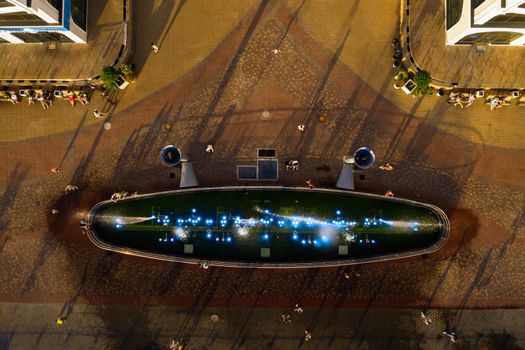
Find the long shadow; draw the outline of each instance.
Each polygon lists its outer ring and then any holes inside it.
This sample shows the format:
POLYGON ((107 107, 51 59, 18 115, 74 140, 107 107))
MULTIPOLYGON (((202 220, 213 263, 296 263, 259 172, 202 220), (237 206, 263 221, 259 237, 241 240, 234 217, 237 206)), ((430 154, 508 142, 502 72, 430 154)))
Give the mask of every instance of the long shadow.
POLYGON ((154 1, 133 0, 133 7, 135 14, 140 13, 140 18, 149 20, 145 23, 139 23, 136 14, 133 18, 133 48, 134 48, 131 60, 134 64, 134 73, 139 76, 148 57, 152 54, 152 50, 150 46, 150 42, 157 42, 161 35, 162 31, 165 27, 170 15, 172 12, 176 2, 175 0, 166 1, 162 1, 160 6, 154 11, 154 1), (141 25, 148 25, 148 31, 141 30, 141 25), (149 33, 148 32, 152 35, 148 38, 144 38, 145 33, 149 33), (153 23, 156 25, 149 25, 153 23))
MULTIPOLYGON (((338 279, 333 278, 330 283, 326 289, 322 299, 317 308, 310 322, 306 328, 309 331, 313 331, 317 325, 324 306, 328 298, 331 291, 335 289, 338 279)), ((336 275, 340 275, 344 268, 345 267, 339 267, 337 270, 336 275)), ((301 339, 300 343, 298 344, 298 348, 301 347, 305 340, 301 339)))
POLYGON ((70 316, 72 314, 74 306, 84 287, 85 282, 86 284, 88 273, 89 263, 90 262, 86 263, 81 277, 79 285, 76 291, 68 300, 63 306, 61 310, 60 311, 59 315, 66 318, 70 316))
MULTIPOLYGON (((347 31, 343 37, 341 42, 332 56, 317 89, 312 96, 308 112, 305 116, 303 124, 311 124, 312 120, 312 116, 317 110, 320 102, 320 98, 326 86, 330 76, 335 66, 338 61, 343 49, 350 34, 352 27, 350 23, 347 31)), ((359 7, 360 0, 356 0, 350 10, 350 16, 348 22, 352 23, 351 22, 356 12, 358 5, 359 7)))
POLYGON ((421 97, 412 108, 410 112, 406 115, 404 115, 402 120, 398 128, 393 136, 391 141, 389 145, 386 150, 384 158, 385 161, 390 161, 392 158, 404 134, 408 128, 411 122, 414 118, 415 113, 421 104, 423 99, 421 97))
MULTIPOLYGON (((372 305, 380 291, 386 278, 388 274, 388 266, 387 266, 380 279, 379 279, 375 288, 372 292, 369 297, 368 302, 360 317, 356 326, 353 330, 351 338, 346 348, 347 350, 351 349, 354 342, 356 338, 362 324, 370 310, 372 305)), ((359 348, 361 342, 355 347, 359 348)))
POLYGON ((171 28, 175 22, 181 11, 186 2, 186 0, 181 0, 175 10, 174 14, 171 19, 170 22, 164 31, 162 35, 159 40, 158 47, 162 47, 164 41, 171 28))
MULTIPOLYGON (((204 119, 207 120, 214 114, 215 110, 223 95, 239 63, 241 57, 247 47, 250 40, 263 14, 265 9, 269 2, 269 0, 263 0, 259 6, 232 60, 229 64, 227 69, 213 96, 209 105, 204 119)), ((206 124, 204 122, 197 131, 195 131, 197 141, 200 137, 206 124)))
POLYGON ((268 273, 265 282, 262 283, 258 292, 257 293, 257 297, 252 304, 249 312, 241 326, 240 325, 239 331, 230 349, 230 350, 241 349, 244 344, 246 340, 246 337, 242 336, 254 312, 256 307, 260 300, 264 295, 266 290, 265 287, 266 283, 271 279, 273 273, 268 273))
POLYGON ((284 31, 280 38, 278 40, 275 46, 276 49, 279 49, 282 44, 286 38, 290 30, 292 25, 296 22, 300 12, 307 0, 303 0, 300 5, 293 13, 290 20, 287 25, 287 26, 284 31))
POLYGON ((58 166, 62 167, 64 162, 72 148, 75 142, 78 135, 79 135, 80 131, 84 124, 86 120, 89 111, 85 111, 68 145, 65 152, 63 157, 60 162, 58 166))
POLYGON ((0 197, 0 231, 2 240, 0 242, 0 253, 3 249, 6 238, 6 229, 9 224, 9 220, 5 216, 6 212, 9 208, 14 202, 16 198, 18 192, 29 171, 29 166, 18 161, 14 168, 11 172, 7 180, 7 185, 4 191, 0 197))
MULTIPOLYGON (((238 292, 240 288, 243 284, 247 284, 251 279, 255 270, 253 269, 247 269, 242 273, 240 273, 237 279, 232 283, 227 286, 229 293, 229 298, 225 301, 224 305, 219 312, 219 314, 225 313, 228 308, 230 307, 232 302, 236 299, 238 292)), ((206 342, 207 346, 212 347, 217 337, 217 333, 215 330, 215 324, 213 328, 208 336, 206 342)))
POLYGON ((222 268, 216 268, 214 267, 207 271, 206 278, 200 288, 195 294, 195 297, 182 322, 177 333, 176 339, 183 339, 186 343, 198 322, 200 313, 203 311, 199 312, 197 310, 201 301, 210 298, 218 287, 220 274, 222 273, 222 268))

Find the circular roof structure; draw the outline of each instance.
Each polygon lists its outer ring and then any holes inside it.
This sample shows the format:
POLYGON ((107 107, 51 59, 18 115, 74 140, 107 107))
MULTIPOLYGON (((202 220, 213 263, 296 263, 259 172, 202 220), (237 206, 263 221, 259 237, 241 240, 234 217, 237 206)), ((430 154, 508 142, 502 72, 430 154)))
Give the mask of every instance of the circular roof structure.
POLYGON ((375 162, 375 156, 373 152, 373 151, 366 147, 362 147, 358 149, 357 149, 355 153, 354 154, 355 163, 359 168, 363 169, 367 169, 373 166, 375 162))
POLYGON ((168 145, 161 150, 160 155, 161 159, 166 166, 175 166, 179 164, 181 160, 181 153, 179 149, 175 146, 173 145, 168 145))

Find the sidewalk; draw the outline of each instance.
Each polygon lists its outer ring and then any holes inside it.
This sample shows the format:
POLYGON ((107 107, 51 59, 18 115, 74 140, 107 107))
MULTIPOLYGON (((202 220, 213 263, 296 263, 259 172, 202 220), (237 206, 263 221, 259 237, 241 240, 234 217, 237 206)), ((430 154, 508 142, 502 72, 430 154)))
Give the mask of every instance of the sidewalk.
POLYGON ((305 308, 303 314, 293 313, 293 305, 289 308, 260 308, 256 304, 243 308, 212 308, 208 307, 180 308, 137 306, 124 307, 103 305, 91 306, 68 304, 15 304, 1 303, 0 308, 0 348, 14 350, 21 349, 117 349, 167 349, 172 340, 183 340, 189 349, 289 349, 293 348, 316 349, 426 349, 433 350, 457 348, 466 349, 499 349, 514 350, 525 346, 525 332, 522 326, 525 318, 525 310, 516 309, 504 310, 430 310, 426 313, 433 320, 429 326, 424 325, 418 313, 422 310, 305 308), (445 330, 455 330, 459 341, 454 345, 440 333, 445 330), (280 318, 283 313, 290 314, 292 322, 285 325, 280 318), (54 322, 59 315, 68 317, 62 326, 54 322), (311 342, 304 342, 304 329, 312 333, 311 342), (210 317, 215 313, 220 319, 214 323, 210 317))
POLYGON ((89 0, 88 5, 88 44, 76 44, 58 43, 56 49, 50 51, 47 44, 43 43, 14 45, 10 44, 0 44, 0 55, 5 63, 0 66, 0 79, 29 79, 33 80, 56 79, 85 79, 98 75, 104 66, 113 64, 119 52, 123 40, 122 5, 122 0, 89 0))

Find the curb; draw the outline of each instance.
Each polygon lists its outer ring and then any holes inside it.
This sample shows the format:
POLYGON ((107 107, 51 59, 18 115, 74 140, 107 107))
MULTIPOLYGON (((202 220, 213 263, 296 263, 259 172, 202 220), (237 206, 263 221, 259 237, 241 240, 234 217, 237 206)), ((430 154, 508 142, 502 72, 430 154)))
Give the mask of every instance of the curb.
MULTIPOLYGON (((4 79, 0 78, 0 86, 27 85, 40 85, 61 86, 65 84, 72 86, 73 85, 79 85, 83 86, 87 85, 91 82, 98 79, 100 75, 98 74, 95 76, 85 78, 69 79, 18 79, 14 78, 10 79, 4 79)), ((129 48, 131 41, 128 37, 128 33, 131 32, 130 28, 132 8, 131 7, 131 0, 122 0, 122 7, 123 11, 122 16, 123 36, 123 40, 117 56, 112 66, 114 66, 124 61, 129 55, 130 48, 129 48)))

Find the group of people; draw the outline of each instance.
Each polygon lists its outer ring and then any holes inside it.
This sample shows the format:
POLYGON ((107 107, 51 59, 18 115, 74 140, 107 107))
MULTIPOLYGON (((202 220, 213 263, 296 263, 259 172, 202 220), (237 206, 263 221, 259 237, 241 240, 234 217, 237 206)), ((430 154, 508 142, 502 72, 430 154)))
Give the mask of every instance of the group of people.
POLYGON ((452 92, 449 97, 448 102, 448 103, 460 108, 463 108, 468 107, 473 104, 473 103, 476 99, 475 95, 470 93, 460 93, 452 92))
MULTIPOLYGON (((52 93, 47 90, 35 90, 32 89, 28 90, 21 90, 18 92, 13 91, 9 93, 8 97, 10 102, 14 104, 18 104, 22 103, 22 98, 25 97, 29 105, 35 104, 36 101, 41 102, 40 103, 45 111, 48 108, 53 105, 52 93)), ((72 106, 75 106, 76 101, 80 102, 83 106, 89 104, 88 94, 85 92, 79 92, 78 94, 72 91, 62 91, 60 97, 64 99, 69 101, 72 106)))
MULTIPOLYGON (((292 323, 291 315, 288 313, 283 313, 281 316, 282 320, 284 324, 288 324, 292 323)), ((294 307, 293 311, 299 315, 301 315, 304 311, 304 310, 300 303, 296 303, 294 307)), ((308 342, 312 339, 312 335, 310 331, 308 329, 304 329, 304 340, 308 342)))
POLYGON ((35 104, 35 101, 39 101, 44 109, 49 108, 52 104, 51 95, 49 91, 43 90, 41 94, 33 90, 28 90, 23 96, 15 92, 10 92, 10 101, 14 104, 18 104, 22 102, 22 97, 27 97, 28 105, 35 104))
MULTIPOLYGON (((441 334, 447 337, 452 343, 456 343, 457 341, 457 334, 453 331, 444 330, 441 334)), ((432 320, 424 311, 420 311, 420 316, 424 324, 427 326, 431 325, 432 321, 432 320)))
POLYGON ((287 170, 298 171, 299 169, 299 164, 298 160, 289 160, 285 162, 285 169, 287 170))
MULTIPOLYGON (((110 200, 114 202, 116 202, 125 198, 128 197, 128 192, 124 191, 120 191, 118 192, 114 192, 111 197, 110 200)), ((129 196, 132 198, 134 198, 139 196, 138 192, 136 191, 129 196)))

